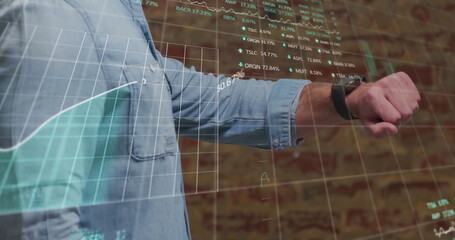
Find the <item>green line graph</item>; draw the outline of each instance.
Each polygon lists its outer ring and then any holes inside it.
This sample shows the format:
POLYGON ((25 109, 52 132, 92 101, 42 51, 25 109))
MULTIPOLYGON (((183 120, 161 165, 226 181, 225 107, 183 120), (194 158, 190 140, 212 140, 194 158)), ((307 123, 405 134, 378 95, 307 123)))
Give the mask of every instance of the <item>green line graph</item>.
POLYGON ((62 112, 50 119, 27 139, 14 147, 0 152, 0 208, 0 214, 5 214, 29 211, 62 208, 107 202, 106 193, 99 187, 100 179, 95 178, 91 179, 90 174, 102 172, 99 162, 104 159, 103 169, 109 169, 110 162, 105 159, 116 154, 117 146, 115 142, 118 133, 115 126, 120 125, 124 119, 120 114, 128 105, 127 98, 128 94, 127 85, 118 88, 100 95, 62 112))

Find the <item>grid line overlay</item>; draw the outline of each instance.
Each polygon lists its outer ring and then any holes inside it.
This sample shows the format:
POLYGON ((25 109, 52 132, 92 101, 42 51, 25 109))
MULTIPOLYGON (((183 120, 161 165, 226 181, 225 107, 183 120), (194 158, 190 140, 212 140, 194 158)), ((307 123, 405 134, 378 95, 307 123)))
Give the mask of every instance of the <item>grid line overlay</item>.
MULTIPOLYGON (((89 205, 113 203, 99 201, 106 183, 119 181, 123 190, 118 202, 124 202, 181 197, 188 198, 194 239, 228 239, 233 236, 241 238, 249 235, 281 239, 310 236, 319 229, 306 226, 296 234, 291 227, 293 200, 286 201, 291 188, 301 195, 311 186, 317 185, 322 192, 324 203, 314 204, 314 199, 304 199, 301 203, 314 208, 306 210, 328 214, 327 229, 318 232, 329 239, 387 239, 392 236, 403 240, 406 232, 415 232, 413 238, 428 239, 434 235, 429 229, 433 226, 442 226, 454 218, 432 219, 421 202, 455 198, 448 192, 454 188, 440 185, 449 178, 443 174, 454 169, 453 137, 454 125, 450 113, 442 113, 441 105, 455 113, 455 94, 443 74, 455 73, 455 68, 450 64, 453 51, 439 39, 429 42, 420 36, 419 22, 408 11, 395 15, 357 1, 345 0, 327 0, 313 3, 322 9, 335 10, 337 18, 345 13, 348 23, 332 18, 324 22, 324 29, 339 29, 327 38, 332 42, 337 42, 336 35, 352 34, 352 42, 343 39, 340 43, 356 45, 346 49, 332 45, 327 48, 331 53, 338 51, 343 55, 330 55, 332 61, 340 62, 349 57, 356 60, 356 68, 372 79, 378 79, 382 74, 405 70, 410 71, 425 101, 424 114, 417 113, 401 131, 413 135, 412 141, 402 136, 388 138, 380 143, 380 150, 387 149, 383 159, 389 164, 382 169, 381 163, 371 163, 374 154, 367 149, 361 123, 355 122, 341 126, 322 126, 327 129, 306 141, 298 149, 288 150, 283 153, 272 150, 250 150, 220 144, 220 128, 215 128, 214 133, 202 133, 200 127, 209 104, 221 105, 219 95, 215 93, 206 103, 201 98, 206 89, 201 84, 193 90, 199 94, 196 140, 188 140, 182 130, 181 114, 175 124, 176 133, 183 171, 176 162, 169 172, 159 173, 153 160, 145 175, 130 176, 133 143, 129 144, 129 156, 110 156, 108 141, 100 158, 100 168, 95 179, 72 179, 77 173, 78 159, 82 161, 85 157, 76 155, 60 160, 71 165, 70 175, 66 183, 66 191, 60 207, 66 207, 70 184, 94 183, 95 189, 89 205), (353 206, 361 197, 363 206, 372 216, 368 231, 353 233, 342 225, 348 210, 336 204, 340 194, 335 190, 336 183, 365 182, 364 196, 351 196, 353 206), (379 189, 392 179, 401 188, 399 198, 409 209, 402 208, 399 216, 410 216, 413 223, 389 226, 385 215, 394 209, 383 205, 391 200, 378 198, 379 189), (348 153, 358 158, 358 168, 334 173, 329 164, 327 145, 332 146, 328 141, 340 141, 341 146, 344 140, 354 144, 348 153), (359 26, 355 17, 358 9, 365 9, 368 17, 378 13, 395 16, 389 20, 398 33, 382 31, 377 19, 371 20, 371 27, 359 26), (106 176, 110 158, 127 157, 128 161, 124 175, 112 177, 106 176), (292 167, 298 161, 312 161, 305 153, 312 153, 320 172, 298 175, 292 167), (147 181, 145 198, 129 199, 128 193, 134 180, 147 181), (173 177, 172 189, 166 194, 154 194, 155 179, 173 177), (397 43, 410 58, 391 57, 387 38, 402 39, 404 43, 397 43), (417 174, 432 186, 431 196, 420 197, 414 185, 417 174), (400 27, 398 18, 410 22, 412 33, 419 37, 398 36, 400 27), (368 68, 369 63, 360 40, 382 55, 370 54, 378 73, 368 68), (403 158, 414 156, 407 147, 420 154, 421 165, 405 163, 403 158), (420 58, 414 57, 406 43, 422 45, 420 58), (199 209, 210 215, 211 223, 201 228, 199 209), (421 74, 423 69, 430 69, 435 79, 432 85, 426 85, 426 76, 421 74), (440 144, 442 159, 438 159, 427 138, 440 144), (234 224, 254 226, 235 233, 227 233, 234 224), (257 183, 261 173, 269 173, 270 181, 264 185, 257 183), (180 176, 184 178, 185 192, 181 195, 178 188, 180 176), (211 138, 214 143, 202 143, 201 138, 211 138), (294 159, 287 155, 288 151, 302 158, 294 159), (242 194, 255 196, 245 201, 242 194), (334 129, 331 140, 327 136, 330 129, 334 129), (441 58, 435 58, 434 53, 442 53, 441 58), (229 215, 228 210, 240 215, 229 215), (210 204, 210 211, 203 207, 210 204)), ((114 108, 126 99, 121 96, 123 88, 136 88, 141 100, 158 101, 161 114, 165 84, 161 84, 159 100, 143 95, 150 56, 148 49, 155 45, 163 56, 181 61, 184 67, 180 70, 168 70, 182 72, 182 78, 178 87, 183 88, 186 68, 193 66, 202 73, 214 73, 219 84, 221 75, 231 75, 239 62, 256 62, 262 66, 275 62, 263 55, 255 56, 235 52, 238 48, 262 52, 272 51, 282 43, 296 43, 300 46, 321 47, 312 41, 280 39, 260 31, 257 34, 237 29, 249 23, 239 21, 246 11, 221 11, 227 1, 202 2, 194 1, 157 1, 159 8, 152 8, 152 13, 163 12, 164 19, 148 18, 149 25, 159 27, 151 30, 158 41, 144 43, 145 51, 134 51, 129 43, 144 40, 112 35, 105 36, 104 49, 86 47, 87 33, 66 29, 56 29, 59 33, 55 42, 33 41, 35 34, 44 28, 35 26, 29 39, 16 39, 27 44, 22 55, 0 55, 20 59, 10 78, 28 77, 18 74, 23 60, 48 61, 37 94, 22 94, 35 99, 29 111, 24 116, 26 125, 30 126, 29 119, 34 113, 34 104, 44 81, 55 78, 47 75, 51 63, 72 64, 66 92, 57 95, 63 99, 56 117, 57 125, 65 121, 63 113, 69 109, 68 105, 78 98, 99 96, 97 83, 102 82, 100 72, 101 66, 120 68, 117 85, 113 92, 114 108), (86 79, 76 76, 79 64, 94 64, 89 60, 81 58, 85 50, 102 50, 102 56, 97 66, 96 79, 86 79), (26 56, 31 43, 53 46, 50 56, 26 56), (80 96, 69 88, 73 82, 83 81, 94 86, 89 96, 80 96), (184 6, 197 10, 206 9, 214 13, 211 18, 178 12, 174 6, 184 6), (124 71, 127 67, 142 71, 142 79, 124 85, 124 71), (53 57, 61 47, 78 48, 75 59, 61 59, 53 57), (123 63, 112 64, 104 63, 104 52, 113 52, 124 55, 123 63), (70 32, 83 36, 80 44, 62 43, 60 38, 70 32), (265 44, 251 45, 240 40, 244 36, 256 38, 262 42, 273 41, 278 45, 273 48, 265 44), (108 48, 108 42, 121 38, 127 42, 123 50, 108 48), (127 65, 127 57, 134 54, 140 55, 144 61, 137 65, 127 65), (234 31, 222 22, 225 15, 237 17, 234 31), (175 33, 179 31, 185 34, 197 33, 201 39, 177 39, 175 33), (196 19, 191 26, 183 21, 190 18, 196 19), (207 58, 207 52, 215 52, 215 59, 207 58), (216 36, 212 39, 202 39, 206 36, 216 36)), ((59 129, 56 125, 51 131, 51 140, 39 165, 38 174, 26 211, 32 211, 39 198, 38 186, 42 178, 46 177, 45 170, 53 161, 51 146, 60 140, 59 129)), ((129 115, 111 115, 106 135, 98 135, 108 138, 123 137, 135 137, 135 128, 144 126, 135 123, 133 133, 116 133, 117 121, 129 115)), ((281 78, 278 74, 262 69, 256 71, 246 69, 246 78, 255 78, 275 81, 281 78)), ((5 175, 1 176, 0 195, 12 187, 6 183, 16 162, 0 159, 1 166, 6 166, 5 175)), ((83 125, 81 134, 67 134, 68 137, 83 140, 85 128, 91 128, 90 102, 85 115, 73 113, 71 117, 82 118, 83 125)), ((286 72, 283 77, 309 79, 316 82, 333 81, 324 71, 324 78, 313 75, 308 72, 300 74, 286 72)), ((155 156, 160 135, 159 126, 173 120, 158 116, 152 149, 155 156)), ((253 13, 248 19, 256 19, 258 30, 266 29, 269 23, 276 23, 253 13)), ((415 0, 408 1, 400 0, 393 4, 404 8, 423 2, 415 0)), ((430 21, 425 24, 453 35, 455 31, 430 21)), ((303 49, 295 49, 294 55, 303 59, 314 56, 303 49)), ((294 64, 303 69, 317 70, 314 64, 303 61, 294 64)), ((346 68, 331 64, 332 74, 346 74, 346 68)), ((437 13, 446 14, 433 2, 422 5, 437 13)), ((314 27, 297 27, 295 36, 303 36, 314 27)), ((1 110, 10 92, 11 81, 2 97, 1 110)), ((289 5, 295 9, 304 1, 289 0, 289 5)), ((0 42, 9 39, 4 38, 11 23, 8 22, 0 38, 0 42)), ((257 0, 252 4, 263 11, 264 1, 257 0)), ((300 15, 293 11, 292 23, 298 23, 300 15)), ((20 162, 34 164, 40 159, 30 158, 20 162)), ((249 4, 253 1, 240 0, 232 9, 237 9, 239 4, 249 4)), ((345 152, 341 152, 334 157, 340 162, 345 152)), ((27 139, 25 126, 19 139, 27 139)), ((293 25, 281 20, 277 22, 284 26, 293 25)), ((68 121, 66 127, 79 126, 68 121)), ((165 71, 169 63, 166 59, 163 64, 165 71)), ((140 116, 137 105, 135 121, 140 116)), ((180 100, 180 113, 185 102, 180 100)), ((112 15, 106 11, 100 15, 112 15)), ((216 119, 221 116, 217 110, 216 119)))

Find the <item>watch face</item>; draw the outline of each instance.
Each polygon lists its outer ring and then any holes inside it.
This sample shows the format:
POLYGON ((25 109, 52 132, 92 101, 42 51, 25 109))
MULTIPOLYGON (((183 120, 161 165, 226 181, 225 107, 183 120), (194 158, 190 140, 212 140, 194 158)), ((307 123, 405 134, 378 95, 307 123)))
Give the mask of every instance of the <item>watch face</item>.
POLYGON ((362 81, 357 79, 353 79, 347 83, 344 88, 345 90, 345 94, 349 94, 350 93, 360 85, 362 81))
POLYGON ((363 76, 359 74, 347 74, 343 82, 344 82, 344 87, 345 93, 346 95, 350 93, 355 89, 362 83, 360 82, 366 81, 364 77, 365 76, 363 76))
POLYGON ((364 76, 359 74, 353 73, 349 74, 348 74, 344 77, 347 78, 352 79, 354 80, 363 81, 364 77, 364 76))

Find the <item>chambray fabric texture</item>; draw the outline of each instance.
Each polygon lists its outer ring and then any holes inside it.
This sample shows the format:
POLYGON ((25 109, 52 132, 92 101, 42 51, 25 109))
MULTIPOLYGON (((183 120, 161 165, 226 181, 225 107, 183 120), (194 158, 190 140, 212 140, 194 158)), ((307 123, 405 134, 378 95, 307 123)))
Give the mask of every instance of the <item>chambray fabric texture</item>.
POLYGON ((278 150, 299 144, 295 134, 294 115, 301 90, 310 81, 285 79, 274 82, 257 80, 239 80, 219 92, 217 87, 220 83, 230 81, 228 77, 202 74, 173 59, 165 58, 155 49, 141 5, 137 0, 2 0, 0 4, 0 166, 0 239, 191 239, 185 203, 177 136, 209 141, 278 150))

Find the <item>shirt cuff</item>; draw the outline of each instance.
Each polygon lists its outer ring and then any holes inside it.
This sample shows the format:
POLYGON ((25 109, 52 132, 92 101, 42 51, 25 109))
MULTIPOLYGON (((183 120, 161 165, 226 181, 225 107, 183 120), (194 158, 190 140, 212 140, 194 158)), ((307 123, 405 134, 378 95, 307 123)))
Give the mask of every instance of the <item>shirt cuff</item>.
POLYGON ((280 79, 279 81, 275 82, 268 101, 268 112, 267 123, 271 149, 280 150, 287 147, 297 147, 304 139, 296 139, 295 114, 299 101, 300 95, 304 86, 312 82, 308 80, 280 79))

